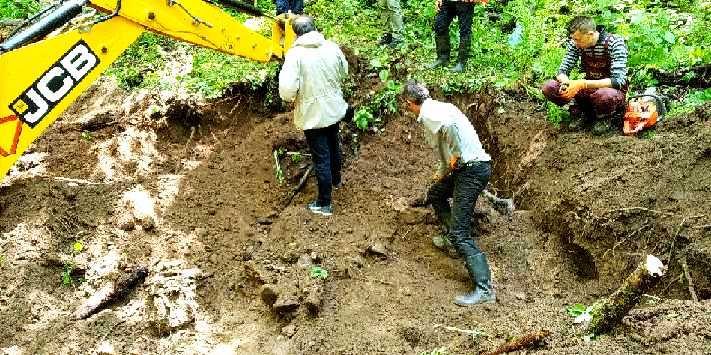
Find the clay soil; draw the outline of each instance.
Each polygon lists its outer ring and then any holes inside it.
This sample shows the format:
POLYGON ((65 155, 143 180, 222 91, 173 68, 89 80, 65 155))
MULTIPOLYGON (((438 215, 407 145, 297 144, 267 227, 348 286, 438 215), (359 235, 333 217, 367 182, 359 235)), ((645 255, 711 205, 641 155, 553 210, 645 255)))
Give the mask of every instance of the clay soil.
POLYGON ((4 354, 211 354, 417 354, 421 353, 474 354, 492 350, 511 338, 547 329, 551 335, 525 352, 547 354, 711 354, 711 142, 711 105, 667 123, 648 139, 565 131, 548 124, 539 105, 489 90, 470 96, 451 98, 471 119, 495 162, 491 190, 516 201, 517 211, 511 216, 500 215, 486 201, 479 201, 473 219, 476 239, 490 260, 498 303, 462 309, 451 302, 454 296, 470 288, 463 263, 433 248, 430 237, 440 232, 431 210, 407 208, 407 201, 425 192, 435 160, 412 116, 392 116, 381 132, 355 135, 353 127, 342 125, 345 185, 334 192, 335 214, 329 218, 309 214, 305 206, 316 194, 314 177, 285 209, 284 202, 309 161, 303 136, 292 126, 290 114, 265 111, 257 98, 236 94, 211 103, 168 103, 162 114, 148 114, 151 97, 134 97, 103 80, 81 98, 37 144, 0 191, 0 351, 4 354), (156 321, 156 280, 149 281, 85 320, 71 320, 73 310, 103 285, 138 265, 146 265, 151 275, 160 273, 166 262, 198 272, 192 290, 172 294, 172 301, 192 304, 184 321, 175 327, 156 321), (669 266, 666 276, 612 332, 586 342, 565 308, 574 303, 588 304, 611 293, 647 254, 655 254, 669 266), (282 156, 284 184, 275 177, 273 149, 302 153, 282 156), (61 275, 71 260, 71 284, 63 285, 61 275), (315 265, 329 272, 325 279, 310 276, 315 265), (146 196, 148 208, 126 196, 146 196), (75 240, 83 244, 81 252, 72 251, 75 240), (691 300, 689 280, 699 300, 691 300), (691 277, 683 277, 685 263, 691 277))

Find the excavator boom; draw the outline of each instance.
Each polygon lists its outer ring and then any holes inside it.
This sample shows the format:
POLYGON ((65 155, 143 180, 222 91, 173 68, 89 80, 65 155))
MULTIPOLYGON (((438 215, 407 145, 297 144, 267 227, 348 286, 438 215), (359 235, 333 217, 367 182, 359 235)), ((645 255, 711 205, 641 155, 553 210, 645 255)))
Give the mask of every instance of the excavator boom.
MULTIPOLYGON (((267 38, 245 26, 215 5, 199 0, 69 0, 49 11, 40 19, 0 45, 0 108, 0 176, 4 177, 18 158, 101 73, 106 69, 146 30, 162 34, 183 41, 222 52, 265 62, 275 58, 282 58, 295 38, 287 19, 285 24, 275 20, 272 27, 272 38, 267 38), (53 35, 66 25, 68 21, 80 13, 84 6, 91 6, 107 15, 87 24, 53 35)), ((225 0, 243 7, 249 10, 249 5, 225 0)), ((260 10, 250 9, 254 13, 260 10)))

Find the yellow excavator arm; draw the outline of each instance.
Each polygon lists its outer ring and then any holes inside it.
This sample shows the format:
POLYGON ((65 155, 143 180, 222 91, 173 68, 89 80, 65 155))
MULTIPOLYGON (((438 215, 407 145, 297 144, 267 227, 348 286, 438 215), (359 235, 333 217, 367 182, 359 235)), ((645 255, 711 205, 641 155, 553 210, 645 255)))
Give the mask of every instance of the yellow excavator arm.
MULTIPOLYGON (((264 62, 283 57, 295 38, 288 19, 273 19, 272 38, 267 38, 248 28, 217 6, 202 0, 70 0, 40 13, 35 22, 0 44, 0 131, 0 176, 4 177, 18 158, 98 76, 146 30, 151 31, 207 48, 264 62), (51 35, 80 13, 86 5, 108 14, 90 23, 55 35, 51 35)), ((250 14, 265 16, 260 10, 234 0, 221 0, 222 4, 250 14)))

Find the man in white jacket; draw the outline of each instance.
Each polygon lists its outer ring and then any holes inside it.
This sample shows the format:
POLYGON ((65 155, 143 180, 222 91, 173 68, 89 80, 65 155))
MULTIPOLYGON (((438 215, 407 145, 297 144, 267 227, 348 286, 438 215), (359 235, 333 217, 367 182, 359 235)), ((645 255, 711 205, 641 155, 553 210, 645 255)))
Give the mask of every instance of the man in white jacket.
POLYGON ((281 98, 287 102, 295 102, 294 119, 295 126, 304 131, 307 142, 310 148, 318 183, 318 198, 307 206, 312 213, 330 216, 333 212, 331 196, 332 188, 341 186, 341 157, 339 131, 339 123, 346 113, 348 106, 343 97, 341 85, 348 73, 348 65, 344 55, 337 44, 324 38, 316 29, 312 18, 307 16, 299 16, 291 23, 297 37, 292 47, 287 53, 279 78, 279 90, 281 98))

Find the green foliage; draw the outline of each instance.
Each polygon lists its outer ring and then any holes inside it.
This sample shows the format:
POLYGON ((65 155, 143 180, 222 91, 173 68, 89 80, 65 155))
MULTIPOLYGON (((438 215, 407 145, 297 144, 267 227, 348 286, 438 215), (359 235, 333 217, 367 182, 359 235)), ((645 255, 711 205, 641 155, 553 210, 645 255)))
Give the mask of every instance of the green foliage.
MULTIPOLYGON (((402 89, 402 85, 394 80, 387 80, 380 90, 371 92, 366 99, 365 104, 360 107, 354 114, 353 120, 358 128, 362 130, 366 130, 370 127, 374 126, 378 126, 382 124, 382 117, 398 112, 398 99, 402 89)), ((388 78, 387 74, 382 77, 388 78)))
POLYGON ((290 154, 292 163, 296 164, 300 163, 303 159, 303 158, 300 152, 293 152, 293 154, 290 154))
POLYGON ((62 270, 61 277, 62 285, 66 287, 68 287, 72 285, 72 275, 71 277, 74 267, 74 263, 72 262, 65 262, 63 268, 63 272, 62 270))
MULTIPOLYGON (((628 67, 633 90, 656 84, 652 74, 660 68, 668 71, 711 62, 711 31, 707 30, 711 21, 709 1, 693 0, 675 0, 662 3, 655 0, 603 0, 590 2, 585 0, 559 1, 526 0, 494 1, 487 6, 476 5, 472 28, 472 43, 469 63, 464 73, 452 73, 447 68, 425 71, 425 65, 435 58, 433 27, 436 12, 433 0, 409 0, 403 4, 405 22, 403 47, 395 49, 378 46, 376 41, 387 29, 380 19, 382 12, 368 0, 313 0, 306 5, 306 12, 315 15, 317 28, 327 37, 352 49, 354 54, 367 60, 371 70, 385 83, 396 82, 409 77, 425 82, 430 88, 440 88, 445 95, 471 92, 491 83, 498 88, 526 88, 529 95, 544 81, 553 77, 565 52, 566 25, 574 16, 582 14, 592 15, 611 32, 624 36, 630 52, 628 67), (514 31, 521 41, 510 41, 514 31)), ((180 44, 193 58, 192 71, 180 79, 189 90, 207 98, 219 97, 229 88, 239 83, 253 89, 274 85, 278 67, 276 63, 262 64, 249 60, 180 44)), ((164 64, 164 52, 172 41, 158 42, 156 35, 146 34, 110 69, 124 87, 148 87, 161 84, 155 74, 164 64)), ((390 93, 387 89, 378 89, 368 98, 378 102, 361 105, 354 119, 358 128, 365 129, 375 126, 390 106, 389 97, 376 97, 381 93, 390 93)), ((456 22, 449 28, 454 58, 458 42, 458 26, 456 22)), ((274 1, 258 0, 258 6, 268 12, 274 12, 274 1)), ((563 120, 564 114, 549 107, 552 122, 563 120)), ((278 101, 271 90, 267 90, 265 101, 278 101)), ((230 11, 241 22, 249 16, 230 11)))
POLYGON ((188 88, 207 98, 215 98, 223 95, 224 91, 236 83, 246 83, 250 89, 255 90, 269 80, 273 80, 277 76, 278 64, 272 63, 264 64, 247 59, 233 56, 207 49, 198 48, 193 55, 193 69, 185 79, 188 88))
POLYGON ((312 266, 309 271, 309 274, 311 278, 318 279, 326 279, 328 276, 328 271, 325 269, 319 266, 312 266))
POLYGON ((0 0, 0 19, 12 18, 21 19, 26 18, 41 10, 41 5, 39 1, 33 0, 0 0))
POLYGON ((697 107, 711 101, 711 88, 705 88, 707 89, 696 90, 692 91, 685 96, 684 100, 676 105, 671 107, 667 115, 670 118, 690 113, 697 107))
POLYGON ((570 121, 570 113, 566 110, 558 106, 551 102, 546 102, 546 105, 548 121, 556 125, 560 125, 562 123, 570 121))
POLYGON ((148 87, 153 87, 157 86, 158 80, 157 72, 164 67, 167 56, 166 52, 176 49, 178 45, 176 41, 150 32, 146 32, 140 36, 138 40, 131 45, 109 68, 106 73, 116 78, 120 86, 126 89, 148 87))
MULTIPOLYGON (((192 69, 186 76, 176 78, 185 85, 189 91, 206 98, 216 98, 222 96, 226 90, 238 83, 246 84, 252 90, 262 87, 267 81, 273 81, 277 74, 278 64, 274 62, 263 64, 255 61, 218 52, 213 50, 189 45, 154 33, 146 32, 119 57, 107 71, 107 74, 115 77, 121 87, 126 89, 137 88, 155 88, 165 84, 161 83, 159 71, 164 68, 168 59, 172 56, 171 52, 179 48, 183 49, 186 53, 192 56, 192 69)), ((243 21, 247 19, 247 15, 231 12, 238 20, 243 21)), ((269 8, 272 2, 260 0, 259 4, 261 8, 269 8)), ((275 98, 266 97, 267 105, 275 98)))
POLYGON ((577 317, 581 315, 587 311, 587 307, 583 304, 577 303, 566 307, 566 310, 569 316, 573 317, 577 317))
POLYGON ((5 259, 4 255, 0 254, 0 268, 2 268, 3 267, 5 263, 5 259))
POLYGON ((367 130, 370 124, 375 122, 374 116, 367 106, 359 109, 354 115, 353 120, 358 128, 362 130, 367 130))

